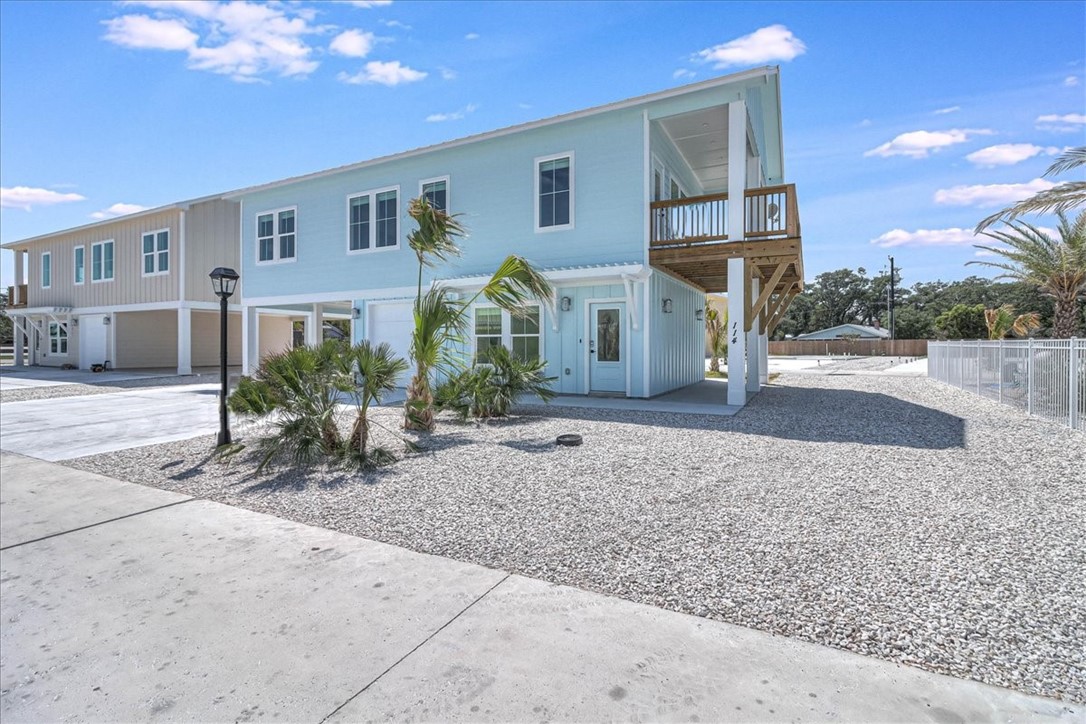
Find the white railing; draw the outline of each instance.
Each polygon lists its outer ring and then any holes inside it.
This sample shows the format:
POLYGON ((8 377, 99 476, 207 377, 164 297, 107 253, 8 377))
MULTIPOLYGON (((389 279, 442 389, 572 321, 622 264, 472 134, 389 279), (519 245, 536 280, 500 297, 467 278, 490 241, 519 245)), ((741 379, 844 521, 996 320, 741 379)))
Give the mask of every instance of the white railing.
POLYGON ((983 341, 975 340, 930 342, 928 346, 928 373, 929 377, 1019 409, 1030 414, 1067 425, 1074 429, 1086 432, 1086 339, 1055 340, 1045 339, 983 341))

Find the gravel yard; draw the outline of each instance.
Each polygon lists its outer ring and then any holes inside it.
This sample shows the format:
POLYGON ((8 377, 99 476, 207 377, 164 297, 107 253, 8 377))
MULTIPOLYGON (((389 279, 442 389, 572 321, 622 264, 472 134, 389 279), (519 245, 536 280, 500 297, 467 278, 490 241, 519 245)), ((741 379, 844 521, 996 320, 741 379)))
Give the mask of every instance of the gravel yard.
MULTIPOLYGON (((370 475, 285 471, 254 479, 243 461, 226 466, 210 458, 211 437, 88 457, 67 463, 114 477, 207 498, 426 552, 480 564, 1032 693, 1086 703, 1086 436, 925 379, 860 375, 784 375, 734 418, 534 407, 509 420, 481 426, 443 420, 424 451, 370 475), (584 435, 583 447, 555 448, 553 439, 566 431, 584 435)), ((394 429, 400 410, 377 410, 378 421, 394 429)))

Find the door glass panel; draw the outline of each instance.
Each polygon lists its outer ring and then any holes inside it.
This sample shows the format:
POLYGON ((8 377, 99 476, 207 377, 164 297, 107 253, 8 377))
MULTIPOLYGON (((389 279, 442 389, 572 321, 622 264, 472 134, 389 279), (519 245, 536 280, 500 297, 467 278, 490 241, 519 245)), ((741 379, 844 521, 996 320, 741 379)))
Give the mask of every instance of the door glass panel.
POLYGON ((602 309, 597 311, 597 361, 602 362, 620 362, 621 339, 619 309, 602 309))

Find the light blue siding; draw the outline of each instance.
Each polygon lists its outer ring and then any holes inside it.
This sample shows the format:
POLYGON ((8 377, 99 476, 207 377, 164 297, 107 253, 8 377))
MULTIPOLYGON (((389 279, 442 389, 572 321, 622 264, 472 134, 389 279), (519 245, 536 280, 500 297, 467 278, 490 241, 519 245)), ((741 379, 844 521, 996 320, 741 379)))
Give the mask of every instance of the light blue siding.
MULTIPOLYGON (((650 148, 652 156, 662 164, 668 175, 677 179, 685 191, 689 196, 703 195, 704 191, 699 180, 691 171, 689 166, 682 158, 678 150, 667 135, 657 123, 652 123, 650 131, 650 148)), ((669 198, 669 193, 664 180, 665 186, 661 198, 665 199, 669 198)))
POLYGON ((417 265, 405 237, 415 226, 406 213, 407 201, 419 195, 419 180, 449 175, 450 210, 460 215, 471 236, 463 241, 464 256, 447 267, 427 271, 427 278, 491 273, 506 255, 517 252, 541 268, 643 261, 646 212, 644 207, 643 120, 640 110, 625 109, 449 148, 439 148, 427 153, 251 193, 243 196, 242 270, 247 298, 409 286, 416 282, 417 265), (350 194, 399 185, 400 249, 347 255, 347 199, 350 194), (572 151, 574 158, 574 229, 535 233, 535 158, 572 151), (255 220, 259 212, 297 206, 297 257, 294 262, 271 265, 256 265, 255 220))
POLYGON ((651 342, 650 349, 650 387, 649 396, 653 396, 704 380, 704 368, 705 322, 696 318, 696 310, 705 308, 705 298, 704 293, 657 271, 650 279, 649 309, 651 342), (672 299, 672 313, 663 312, 663 301, 666 297, 672 299))

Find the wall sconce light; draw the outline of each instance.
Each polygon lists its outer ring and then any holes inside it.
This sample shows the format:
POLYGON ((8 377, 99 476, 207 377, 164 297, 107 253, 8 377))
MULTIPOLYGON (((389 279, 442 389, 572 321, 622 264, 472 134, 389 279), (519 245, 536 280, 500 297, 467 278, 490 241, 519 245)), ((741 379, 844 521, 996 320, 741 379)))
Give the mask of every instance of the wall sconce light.
POLYGON ((361 312, 360 308, 353 307, 351 311, 351 319, 356 320, 360 318, 361 312))
POLYGON ((704 308, 698 308, 695 312, 695 316, 697 321, 702 321, 704 317, 704 308))
POLYGON ((79 324, 79 317, 75 316, 71 318, 71 319, 73 326, 78 326, 79 324))
POLYGON ((111 323, 111 316, 107 315, 103 317, 103 324, 106 325, 110 325, 111 323))
POLYGON ((663 298, 662 309, 663 313, 672 313, 673 309, 673 303, 671 298, 663 298))
POLYGON ((572 299, 566 295, 561 298, 561 311, 570 311, 572 306, 572 299))

